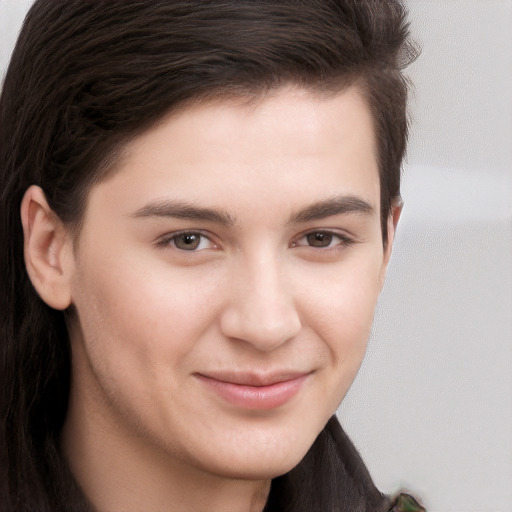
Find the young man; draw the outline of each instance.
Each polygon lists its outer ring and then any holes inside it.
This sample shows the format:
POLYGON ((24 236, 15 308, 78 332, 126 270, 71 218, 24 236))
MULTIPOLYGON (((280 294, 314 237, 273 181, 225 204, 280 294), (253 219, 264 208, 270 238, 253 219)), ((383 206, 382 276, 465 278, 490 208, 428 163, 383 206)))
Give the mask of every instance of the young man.
POLYGON ((25 25, 7 77, 1 103, 2 123, 2 173, 6 268, 10 276, 3 333, 7 401, 5 411, 9 507, 14 510, 77 509, 133 511, 389 510, 394 505, 377 491, 353 447, 333 417, 361 363, 400 213, 399 177, 406 136, 405 88, 398 64, 407 44, 403 10, 396 1, 232 2, 36 2, 25 25))

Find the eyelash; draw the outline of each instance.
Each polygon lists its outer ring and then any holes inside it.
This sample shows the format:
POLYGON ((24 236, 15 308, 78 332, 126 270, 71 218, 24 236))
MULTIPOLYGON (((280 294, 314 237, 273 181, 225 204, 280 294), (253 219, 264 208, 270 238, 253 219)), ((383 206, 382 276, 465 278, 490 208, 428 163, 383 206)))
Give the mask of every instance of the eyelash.
MULTIPOLYGON (((333 231, 325 230, 314 230, 303 234, 289 245, 293 248, 300 247, 306 247, 326 251, 330 251, 351 246, 355 243, 355 240, 345 235, 333 231), (328 237, 329 244, 326 247, 311 245, 309 238, 314 236, 319 237, 319 242, 322 243, 321 237, 328 237), (331 245, 333 240, 338 240, 338 243, 331 245), (301 244, 301 240, 306 240, 307 244, 301 244)), ((167 247, 172 244, 173 248, 179 251, 195 253, 203 250, 216 247, 215 243, 206 234, 196 231, 180 231, 168 235, 157 241, 157 246, 162 247, 167 247), (198 245, 189 249, 180 248, 176 243, 181 237, 188 237, 192 239, 198 237, 198 245), (212 247, 200 247, 206 239, 212 247)), ((190 240, 191 245, 194 245, 192 240, 190 240)))

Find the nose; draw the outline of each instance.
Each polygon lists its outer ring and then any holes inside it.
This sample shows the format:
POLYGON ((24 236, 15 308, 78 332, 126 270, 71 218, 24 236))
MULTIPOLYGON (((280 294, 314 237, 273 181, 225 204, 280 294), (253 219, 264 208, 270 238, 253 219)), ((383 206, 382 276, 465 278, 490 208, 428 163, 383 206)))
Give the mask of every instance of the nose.
POLYGON ((229 287, 229 299, 221 318, 221 329, 224 335, 230 338, 246 341, 260 351, 268 352, 274 350, 298 334, 301 328, 301 320, 290 287, 282 275, 277 264, 266 261, 253 264, 251 269, 245 268, 232 271, 229 287))

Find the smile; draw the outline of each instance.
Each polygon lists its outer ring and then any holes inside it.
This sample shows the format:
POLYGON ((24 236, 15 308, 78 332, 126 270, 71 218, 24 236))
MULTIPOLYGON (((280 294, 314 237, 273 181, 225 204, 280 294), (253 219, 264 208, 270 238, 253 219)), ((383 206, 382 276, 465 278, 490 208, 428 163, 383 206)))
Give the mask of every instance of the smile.
POLYGON ((289 373, 277 375, 262 377, 251 374, 239 374, 235 375, 225 374, 196 374, 199 380, 223 399, 236 407, 253 410, 265 410, 277 408, 289 402, 299 391, 304 383, 311 373, 289 373))

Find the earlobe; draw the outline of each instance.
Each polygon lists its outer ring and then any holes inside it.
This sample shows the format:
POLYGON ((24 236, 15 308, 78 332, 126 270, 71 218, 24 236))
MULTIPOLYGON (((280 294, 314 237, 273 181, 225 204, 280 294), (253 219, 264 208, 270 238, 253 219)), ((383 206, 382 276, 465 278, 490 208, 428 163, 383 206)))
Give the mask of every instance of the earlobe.
POLYGON ((25 263, 30 280, 43 301, 54 309, 65 310, 71 303, 71 278, 73 263, 72 241, 67 229, 55 213, 50 209, 42 189, 37 186, 32 186, 27 189, 21 204, 21 218, 24 235, 24 253, 25 263))

